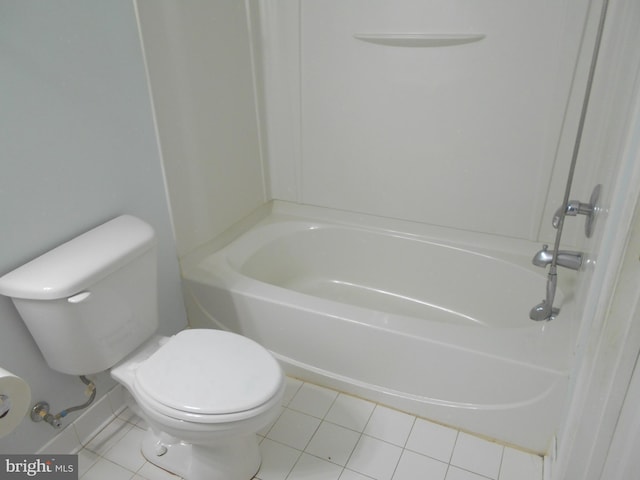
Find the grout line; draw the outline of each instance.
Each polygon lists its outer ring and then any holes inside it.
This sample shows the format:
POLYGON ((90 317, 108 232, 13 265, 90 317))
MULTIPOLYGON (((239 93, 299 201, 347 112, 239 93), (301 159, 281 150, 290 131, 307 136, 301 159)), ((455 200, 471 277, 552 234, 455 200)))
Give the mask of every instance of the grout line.
POLYGON ((394 477, 399 465, 405 451, 405 449, 403 448, 397 461, 393 469, 393 471, 390 478, 393 479, 393 477, 394 477))
POLYGON ((343 473, 345 468, 346 469, 354 453, 364 434, 361 432, 359 432, 359 435, 357 440, 354 444, 354 445, 345 462, 345 464, 343 468, 343 473))
POLYGON ((503 446, 501 454, 500 463, 498 471, 498 476, 497 474, 496 480, 499 480, 502 472, 503 463, 504 459, 505 453, 506 448, 503 446))
POLYGON ((455 451, 458 444, 458 440, 460 439, 460 433, 462 433, 458 430, 456 434, 456 438, 447 463, 450 464, 451 464, 453 457, 455 451))
POLYGON ((404 451, 410 438, 414 428, 417 421, 417 417, 415 416, 413 416, 413 421, 411 427, 402 447, 403 449, 404 451))
POLYGON ((292 446, 275 439, 271 438, 264 437, 264 439, 265 439, 278 444, 294 450, 295 450, 300 453, 304 453, 304 450, 300 450, 300 449, 296 447, 292 447, 292 446))
MULTIPOLYGON (((476 476, 481 477, 484 479, 491 480, 498 480, 497 478, 489 477, 485 475, 463 467, 455 465, 450 465, 450 466, 458 469, 464 471, 471 473, 476 476)), ((447 468, 447 472, 448 474, 448 470, 447 468)), ((445 478, 446 480, 446 475, 445 478)))
MULTIPOLYGON (((322 421, 325 421, 325 419, 331 409, 335 404, 340 395, 340 392, 338 392, 338 393, 333 399, 333 400, 324 414, 322 418, 322 421)), ((330 421, 329 423, 331 423, 330 421)))
MULTIPOLYGON (((315 429, 313 433, 309 438, 309 439, 306 443, 302 451, 305 452, 311 441, 318 431, 323 422, 323 421, 321 418, 320 421, 315 429)), ((318 418, 316 417, 310 416, 313 418, 318 418)))
POLYGON ((456 438, 453 445, 449 458, 447 462, 447 467, 445 473, 445 480, 446 480, 447 477, 452 466, 451 462, 453 457, 453 454, 455 450, 458 440, 460 434, 460 430, 456 431, 456 438))

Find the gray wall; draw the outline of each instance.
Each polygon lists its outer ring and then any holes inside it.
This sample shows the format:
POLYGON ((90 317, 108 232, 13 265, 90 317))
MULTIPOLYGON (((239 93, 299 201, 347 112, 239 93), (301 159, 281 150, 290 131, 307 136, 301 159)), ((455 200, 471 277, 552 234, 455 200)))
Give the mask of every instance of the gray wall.
MULTIPOLYGON (((173 235, 134 8, 131 0, 65 0, 47 1, 1 0, 0 5, 0 225, 0 274, 7 272, 64 241, 122 213, 130 213, 147 221, 155 228, 159 243, 160 333, 171 334, 184 327, 186 323, 173 235)), ((47 400, 55 411, 84 402, 83 387, 79 379, 49 369, 9 299, 0 296, 0 366, 22 377, 31 385, 33 400, 47 400)), ((57 433, 50 427, 25 420, 14 433, 0 439, 0 453, 33 453, 57 433)), ((99 396, 115 384, 106 373, 98 376, 99 396)), ((64 419, 66 425, 78 417, 76 413, 64 419)))

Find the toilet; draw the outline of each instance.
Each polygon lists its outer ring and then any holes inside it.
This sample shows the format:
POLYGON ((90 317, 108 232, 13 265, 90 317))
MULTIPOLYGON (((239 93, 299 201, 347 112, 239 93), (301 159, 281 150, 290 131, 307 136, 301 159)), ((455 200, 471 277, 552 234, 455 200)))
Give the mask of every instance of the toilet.
POLYGON ((74 375, 89 375, 107 370, 130 394, 133 409, 146 420, 148 428, 141 446, 142 453, 150 462, 189 480, 249 480, 259 470, 261 459, 256 433, 274 420, 279 412, 284 390, 284 377, 277 361, 267 350, 252 340, 234 333, 210 329, 188 329, 168 338, 156 335, 158 325, 155 235, 151 227, 136 217, 124 214, 50 251, 0 278, 0 293, 11 298, 50 367, 59 372, 74 375))

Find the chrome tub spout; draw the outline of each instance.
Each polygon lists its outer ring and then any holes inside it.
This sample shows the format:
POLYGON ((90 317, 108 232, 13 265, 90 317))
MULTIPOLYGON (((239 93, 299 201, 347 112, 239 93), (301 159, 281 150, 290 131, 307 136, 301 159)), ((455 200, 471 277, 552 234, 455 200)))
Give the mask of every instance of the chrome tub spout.
MULTIPOLYGON (((574 270, 578 270, 582 267, 583 258, 582 253, 562 250, 558 250, 557 255, 557 265, 574 270)), ((532 260, 533 264, 540 267, 545 267, 552 263, 554 254, 553 250, 548 250, 548 245, 544 244, 542 249, 535 254, 532 260)))

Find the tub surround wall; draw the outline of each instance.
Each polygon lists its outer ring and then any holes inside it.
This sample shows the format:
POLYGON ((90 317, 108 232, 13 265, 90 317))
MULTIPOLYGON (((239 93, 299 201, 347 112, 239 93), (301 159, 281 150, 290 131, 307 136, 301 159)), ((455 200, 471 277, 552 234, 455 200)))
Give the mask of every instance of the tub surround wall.
POLYGON ((263 168, 253 66, 253 55, 248 13, 245 2, 215 2, 204 0, 181 2, 170 0, 137 0, 138 14, 163 156, 179 254, 183 254, 204 243, 225 230, 268 200, 265 172, 263 168))
MULTIPOLYGON (((390 8, 386 2, 248 0, 244 2, 181 2, 137 0, 140 22, 180 255, 191 252, 272 198, 508 237, 553 242, 552 215, 561 202, 594 38, 593 17, 586 2, 567 0, 549 5, 493 0, 491 5, 473 6, 461 0, 444 8, 438 1, 403 0, 390 8), (356 34, 408 33, 485 35, 480 41, 443 47, 402 47, 376 44, 355 39, 356 34)), ((579 222, 567 222, 565 244, 574 245, 582 234, 579 222)))
MULTIPOLYGON (((391 4, 381 1, 280 2, 265 0, 259 3, 264 17, 265 93, 269 126, 300 124, 300 130, 269 129, 269 157, 274 198, 529 240, 552 239, 551 216, 561 202, 592 43, 594 33, 588 28, 582 53, 580 49, 589 4, 572 0, 547 4, 494 1, 477 5, 462 1, 448 3, 405 0, 391 4), (484 34, 480 41, 443 47, 406 47, 360 41, 354 34, 484 34)), ((568 224, 566 240, 571 240, 573 226, 568 224)))
MULTIPOLYGON (((149 95, 133 6, 129 0, 100 1, 64 0, 53 2, 28 2, 8 0, 0 4, 0 63, 2 67, 3 99, 0 111, 0 154, 2 165, 0 180, 0 224, 3 228, 0 270, 3 274, 81 233, 123 213, 139 216, 152 225, 158 237, 160 318, 161 331, 168 335, 185 327, 186 319, 180 287, 180 279, 149 95)), ((9 298, 0 297, 0 365, 25 379, 31 385, 33 401, 47 400, 55 411, 84 402, 84 386, 78 378, 58 373, 48 367, 9 298)), ((5 453, 34 453, 59 432, 45 424, 35 424, 26 418, 12 434, 0 439, 0 452, 5 453)), ((115 382, 105 373, 97 376, 99 400, 115 382)), ((73 413, 63 421, 67 425, 80 414, 73 413)))

